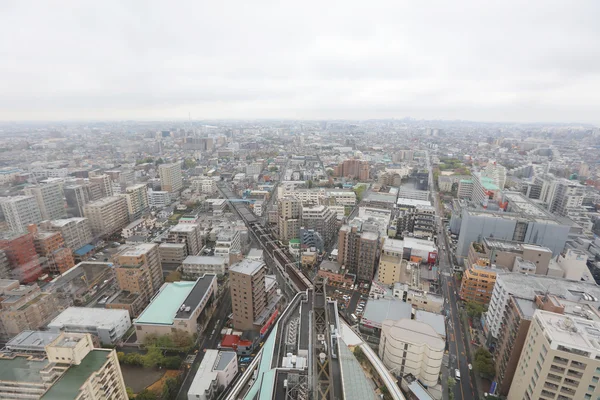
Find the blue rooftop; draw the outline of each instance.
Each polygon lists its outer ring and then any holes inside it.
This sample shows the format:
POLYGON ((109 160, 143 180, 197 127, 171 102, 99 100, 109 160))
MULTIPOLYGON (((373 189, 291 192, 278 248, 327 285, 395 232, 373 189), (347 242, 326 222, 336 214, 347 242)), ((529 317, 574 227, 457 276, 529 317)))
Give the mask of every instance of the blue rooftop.
POLYGON ((94 249, 94 246, 90 244, 88 244, 74 251, 75 255, 80 256, 82 256, 88 253, 94 249))

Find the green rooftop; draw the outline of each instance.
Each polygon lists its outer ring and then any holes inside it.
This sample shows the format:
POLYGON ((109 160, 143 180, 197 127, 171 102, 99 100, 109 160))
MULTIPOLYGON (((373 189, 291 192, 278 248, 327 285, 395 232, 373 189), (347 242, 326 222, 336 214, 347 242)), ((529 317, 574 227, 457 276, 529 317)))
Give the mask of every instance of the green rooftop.
POLYGON ((176 315, 179 308, 183 303, 194 287, 196 283, 195 281, 180 281, 166 284, 158 295, 152 301, 139 317, 134 321, 135 323, 152 324, 171 325, 176 315))
POLYGON ((460 182, 463 183, 471 183, 473 182, 472 179, 461 179, 460 182))
POLYGON ((75 399, 79 394, 81 386, 85 383, 92 374, 97 371, 107 362, 107 358, 111 351, 95 349, 89 352, 79 365, 72 365, 62 376, 42 397, 43 400, 66 400, 75 399))
POLYGON ((39 372, 44 369, 48 364, 48 359, 34 361, 21 356, 18 356, 12 359, 6 359, 4 358, 0 359, 0 381, 18 382, 37 383, 41 384, 43 383, 39 372))
POLYGON ((499 187, 497 186, 492 178, 481 176, 480 179, 480 181, 485 190, 499 190, 499 187))

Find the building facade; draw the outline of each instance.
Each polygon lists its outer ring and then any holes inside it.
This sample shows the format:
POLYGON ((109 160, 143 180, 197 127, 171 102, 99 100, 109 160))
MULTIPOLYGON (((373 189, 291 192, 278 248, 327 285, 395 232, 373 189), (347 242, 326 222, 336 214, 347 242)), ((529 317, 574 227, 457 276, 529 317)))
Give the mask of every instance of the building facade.
POLYGON ((170 164, 163 164, 159 165, 158 169, 161 185, 161 190, 166 191, 172 193, 176 193, 180 191, 183 187, 183 182, 182 178, 181 165, 180 163, 172 163, 170 164))
POLYGON ((123 197, 111 196, 87 204, 84 208, 84 216, 88 219, 93 236, 106 236, 118 232, 129 223, 129 215, 127 206, 127 202, 123 197))
POLYGON ((27 231, 27 226, 31 224, 37 224, 42 220, 41 213, 38 205, 34 196, 14 196, 10 197, 2 198, 0 204, 6 221, 9 226, 10 230, 17 232, 23 232, 27 231))
POLYGON ((57 183, 49 183, 27 187, 24 190, 25 194, 33 196, 36 200, 43 220, 64 218, 67 216, 61 183, 55 182, 57 183))

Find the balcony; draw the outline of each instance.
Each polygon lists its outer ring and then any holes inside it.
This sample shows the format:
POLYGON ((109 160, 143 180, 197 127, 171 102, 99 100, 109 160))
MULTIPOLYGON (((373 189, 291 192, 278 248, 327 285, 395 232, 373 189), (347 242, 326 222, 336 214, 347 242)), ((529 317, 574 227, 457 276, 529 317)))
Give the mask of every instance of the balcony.
POLYGON ((555 356, 553 360, 553 362, 557 364, 566 366, 567 365, 569 360, 561 357, 555 356))

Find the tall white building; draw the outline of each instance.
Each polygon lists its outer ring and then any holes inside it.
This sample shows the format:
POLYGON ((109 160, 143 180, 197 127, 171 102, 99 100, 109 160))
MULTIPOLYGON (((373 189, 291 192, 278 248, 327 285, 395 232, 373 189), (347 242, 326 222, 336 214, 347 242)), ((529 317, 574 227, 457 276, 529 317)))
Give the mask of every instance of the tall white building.
POLYGON ((600 395, 600 322, 541 310, 536 310, 533 316, 509 392, 508 399, 570 399, 585 400, 597 399, 600 395))
POLYGON ((91 183, 95 183, 99 185, 102 195, 102 197, 108 197, 113 196, 113 191, 112 180, 108 175, 104 174, 102 175, 90 176, 89 180, 91 183))
POLYGON ((441 369, 445 346, 445 341, 436 331, 433 327, 426 323, 406 318, 395 321, 391 320, 384 320, 381 329, 381 339, 379 347, 379 357, 394 376, 403 376, 409 373, 415 376, 424 386, 434 386, 438 383, 438 379, 441 369))
POLYGON ((193 179, 191 185, 193 190, 203 193, 208 194, 213 194, 217 192, 217 186, 215 180, 209 177, 198 177, 193 179))
POLYGON ((27 187, 24 191, 26 195, 34 196, 39 207, 42 219, 57 219, 67 217, 63 192, 60 183, 56 182, 54 183, 49 183, 27 187))
POLYGON ((211 400, 215 398, 220 387, 227 388, 231 383, 238 373, 237 354, 232 351, 222 351, 210 349, 205 352, 204 357, 192 382, 187 395, 188 400, 211 400))
POLYGON ((6 220, 11 230, 18 232, 27 231, 27 226, 30 224, 38 224, 42 219, 41 214, 37 202, 33 196, 14 196, 3 198, 1 201, 2 210, 6 220))
POLYGON ((127 205, 127 201, 123 197, 111 196, 87 204, 84 208, 84 215, 89 220, 93 236, 109 235, 120 230, 129 223, 129 217, 127 205))
POLYGON ((161 190, 166 191, 173 193, 177 192, 181 190, 183 186, 181 164, 177 162, 170 164, 160 164, 158 170, 161 183, 161 190))
POLYGON ((139 218, 145 214, 148 210, 149 206, 148 196, 145 184, 141 184, 126 187, 125 193, 121 195, 126 199, 128 208, 129 216, 130 220, 134 220, 139 218))
POLYGON ((561 179, 554 182, 554 189, 552 192, 552 199, 548 202, 549 206, 549 210, 553 213, 563 216, 567 216, 569 210, 582 207, 584 195, 584 186, 578 182, 565 179, 561 179))
POLYGON ((496 160, 489 160, 489 161, 483 173, 486 176, 494 180, 494 182, 501 190, 505 187, 507 172, 505 167, 497 163, 496 160))

